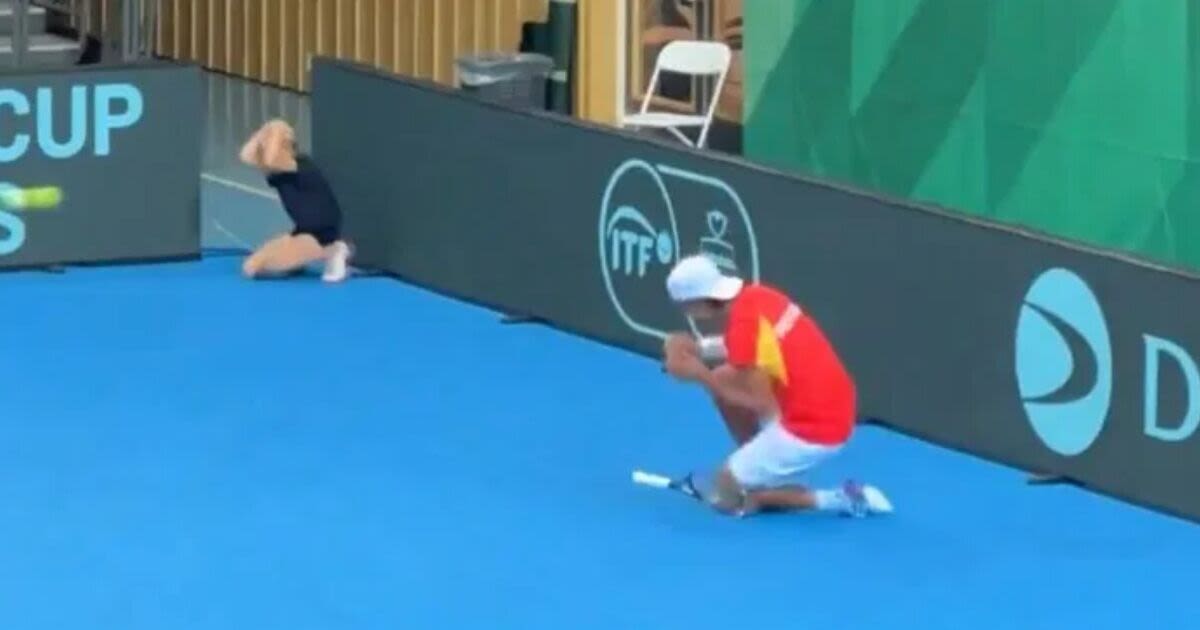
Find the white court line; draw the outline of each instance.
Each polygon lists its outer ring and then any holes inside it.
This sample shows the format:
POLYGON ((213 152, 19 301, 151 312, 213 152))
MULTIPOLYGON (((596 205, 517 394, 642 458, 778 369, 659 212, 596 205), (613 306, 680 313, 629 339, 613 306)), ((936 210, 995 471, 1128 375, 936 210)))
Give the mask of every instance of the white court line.
POLYGON ((205 172, 201 174, 201 179, 267 199, 278 201, 278 196, 270 190, 249 185, 215 175, 211 173, 205 172))
MULTIPOLYGON (((279 196, 270 190, 256 187, 225 178, 206 172, 201 172, 201 179, 213 183, 224 186, 250 194, 278 202, 279 196)), ((214 218, 212 222, 216 229, 247 250, 254 250, 252 246, 243 239, 234 234, 214 218)), ((351 267, 355 274, 359 272, 357 268, 351 267)))
MULTIPOLYGON (((206 172, 201 172, 201 179, 216 184, 263 198, 278 202, 278 196, 271 191, 242 183, 206 172)), ((249 251, 255 250, 246 240, 236 235, 215 219, 210 219, 213 226, 238 245, 249 251)))
POLYGON ((243 239, 234 234, 220 223, 214 219, 212 222, 215 228, 226 235, 229 238, 244 249, 248 251, 253 251, 255 248, 243 239))

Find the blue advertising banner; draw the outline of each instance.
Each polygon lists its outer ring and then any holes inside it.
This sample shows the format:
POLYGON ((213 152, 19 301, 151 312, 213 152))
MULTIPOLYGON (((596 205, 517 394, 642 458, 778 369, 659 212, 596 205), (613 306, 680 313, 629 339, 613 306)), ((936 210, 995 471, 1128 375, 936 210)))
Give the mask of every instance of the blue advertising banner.
POLYGON ((62 200, 57 206, 24 208, 0 203, 0 269, 47 265, 165 259, 195 256, 199 254, 199 177, 204 116, 200 68, 163 61, 138 65, 0 74, 0 190, 54 188, 61 190, 62 200))
POLYGON ((1093 489, 1200 520, 1200 498, 1189 482, 1200 475, 1200 381, 1196 352, 1200 347, 1200 281, 1193 277, 1036 235, 749 165, 743 162, 541 113, 513 111, 426 84, 389 77, 353 64, 319 60, 314 67, 314 148, 344 206, 349 234, 359 245, 360 261, 440 291, 510 312, 542 318, 557 327, 654 357, 665 332, 692 326, 667 299, 664 278, 681 255, 706 252, 729 271, 783 287, 822 324, 857 378, 862 414, 927 440, 1036 472, 1067 477, 1093 489))

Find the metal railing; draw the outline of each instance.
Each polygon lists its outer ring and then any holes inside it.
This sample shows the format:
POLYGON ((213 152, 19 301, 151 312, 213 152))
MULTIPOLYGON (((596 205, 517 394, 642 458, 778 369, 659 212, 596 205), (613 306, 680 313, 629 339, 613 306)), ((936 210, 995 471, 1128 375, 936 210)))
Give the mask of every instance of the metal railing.
POLYGON ((82 48, 91 36, 99 41, 105 57, 129 61, 154 56, 161 0, 14 0, 12 6, 15 12, 12 44, 15 64, 20 67, 25 65, 30 48, 29 11, 32 6, 42 7, 51 15, 60 16, 75 29, 82 48))
POLYGON ((52 13, 66 16, 72 24, 76 26, 80 43, 86 41, 87 36, 92 30, 92 0, 32 0, 32 5, 39 6, 52 13))
POLYGON ((28 18, 29 0, 17 0, 12 4, 13 16, 13 26, 12 47, 15 64, 18 68, 23 66, 28 48, 29 35, 28 30, 28 18))
POLYGON ((126 0, 124 9, 125 29, 127 37, 123 38, 123 58, 127 61, 141 58, 152 57, 155 53, 157 35, 160 0, 126 0))

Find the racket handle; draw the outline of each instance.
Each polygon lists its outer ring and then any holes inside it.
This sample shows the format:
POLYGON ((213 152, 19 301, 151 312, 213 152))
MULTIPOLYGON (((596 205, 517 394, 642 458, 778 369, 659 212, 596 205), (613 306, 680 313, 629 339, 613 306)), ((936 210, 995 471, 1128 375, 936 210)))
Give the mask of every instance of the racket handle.
POLYGON ((648 473, 636 469, 632 474, 632 481, 637 484, 660 488, 666 488, 670 487, 671 479, 667 477, 648 473))

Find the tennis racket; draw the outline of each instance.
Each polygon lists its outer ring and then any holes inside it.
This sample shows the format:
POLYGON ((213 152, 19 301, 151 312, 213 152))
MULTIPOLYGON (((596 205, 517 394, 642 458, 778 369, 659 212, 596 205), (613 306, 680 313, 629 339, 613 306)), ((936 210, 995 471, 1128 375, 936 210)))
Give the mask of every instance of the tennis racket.
POLYGON ((707 502, 706 498, 696 487, 693 474, 689 473, 683 477, 675 479, 665 476, 650 473, 635 469, 632 474, 632 481, 636 484, 652 487, 671 490, 681 493, 698 501, 707 502))

